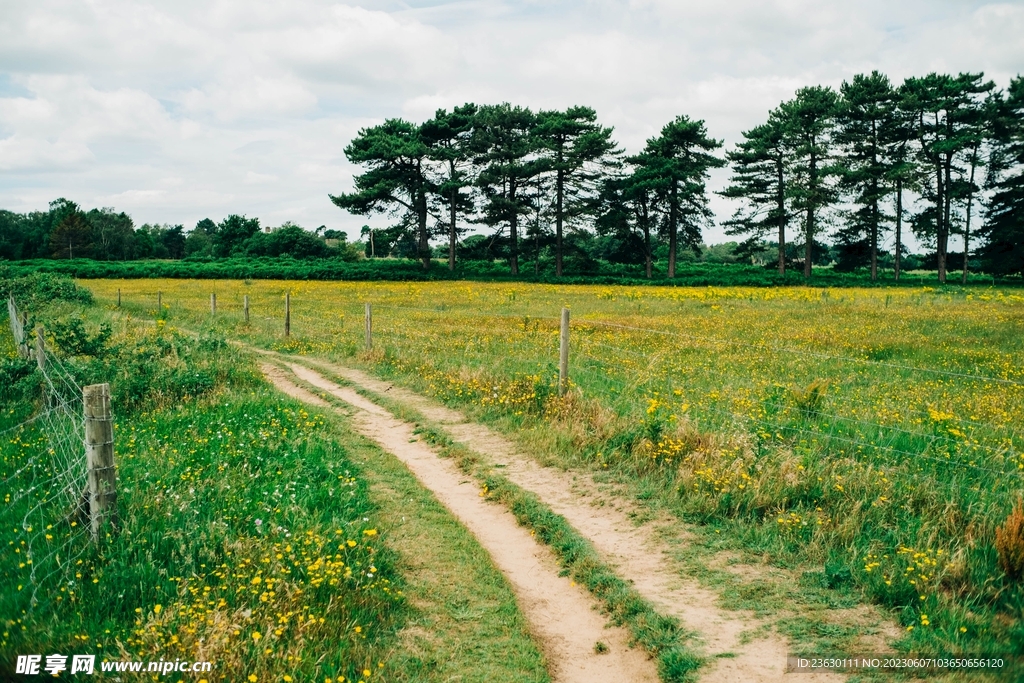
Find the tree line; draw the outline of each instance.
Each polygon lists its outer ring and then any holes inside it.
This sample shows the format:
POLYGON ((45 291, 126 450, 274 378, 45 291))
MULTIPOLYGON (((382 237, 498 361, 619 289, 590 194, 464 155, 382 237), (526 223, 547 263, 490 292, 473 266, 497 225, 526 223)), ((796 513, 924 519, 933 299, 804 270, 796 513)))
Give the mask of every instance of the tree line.
POLYGON ((429 267, 431 237, 447 237, 449 267, 454 269, 461 234, 478 225, 491 229, 490 246, 507 258, 512 275, 519 274, 521 258, 531 258, 537 270, 543 252, 553 252, 556 275, 562 275, 566 233, 587 230, 616 239, 621 259, 643 262, 650 278, 655 242, 667 243, 667 275, 673 278, 680 249, 699 249, 703 230, 713 219, 706 186, 711 168, 730 167, 730 183, 720 194, 738 201, 741 208, 725 222, 726 233, 743 238, 739 251, 751 254, 774 249, 780 274, 796 264, 810 278, 822 236, 831 236, 836 269, 868 268, 876 280, 883 257, 891 257, 895 278, 899 280, 907 230, 932 249, 940 282, 946 281, 951 261, 951 237, 963 240, 959 259, 965 282, 971 254, 993 273, 1024 272, 1024 79, 1016 77, 1005 92, 979 74, 913 76, 897 86, 877 71, 845 81, 838 90, 821 86, 805 87, 773 110, 730 151, 708 134, 703 121, 678 115, 636 154, 626 155, 614 142, 611 128, 600 124, 593 109, 581 106, 535 112, 521 106, 465 104, 450 111, 441 109, 420 125, 396 118, 360 131, 344 151, 349 160, 365 169, 354 178, 355 191, 329 196, 338 207, 357 215, 388 215, 396 220, 384 237, 414 241, 417 256, 429 267), (883 254, 882 239, 893 236, 893 253, 883 254), (800 258, 791 257, 793 241, 802 246, 800 258))
POLYGON ((259 219, 233 214, 218 222, 205 217, 187 232, 183 225, 147 224, 137 227, 129 215, 111 208, 84 210, 76 203, 63 197, 49 203, 49 210, 20 214, 0 209, 0 259, 13 260, 48 258, 60 259, 87 258, 104 261, 122 261, 154 258, 159 259, 250 257, 289 255, 296 258, 321 258, 337 256, 350 260, 358 257, 345 233, 321 228, 311 232, 289 222, 274 228, 261 228, 259 219))

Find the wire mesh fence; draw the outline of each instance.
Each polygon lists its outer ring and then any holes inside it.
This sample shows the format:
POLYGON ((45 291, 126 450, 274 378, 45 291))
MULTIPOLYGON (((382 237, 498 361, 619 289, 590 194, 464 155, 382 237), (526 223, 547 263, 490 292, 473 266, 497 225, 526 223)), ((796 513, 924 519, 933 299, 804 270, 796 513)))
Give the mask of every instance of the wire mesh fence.
POLYGON ((38 407, 34 415, 20 424, 7 428, 1 436, 7 441, 9 457, 3 464, 4 505, 0 517, 16 534, 15 561, 29 568, 29 585, 17 589, 31 591, 31 605, 35 607, 54 601, 74 600, 77 592, 77 566, 89 548, 87 473, 83 436, 84 427, 82 389, 65 363, 41 343, 29 345, 22 316, 11 297, 7 302, 11 329, 18 352, 25 358, 35 361, 42 379, 42 389, 38 407))

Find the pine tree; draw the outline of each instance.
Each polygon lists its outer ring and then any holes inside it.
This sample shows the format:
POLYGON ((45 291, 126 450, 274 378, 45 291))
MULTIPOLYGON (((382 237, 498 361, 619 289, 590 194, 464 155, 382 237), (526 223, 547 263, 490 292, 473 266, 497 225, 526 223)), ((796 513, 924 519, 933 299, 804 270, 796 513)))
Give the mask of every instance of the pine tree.
POLYGON ((507 104, 481 107, 475 132, 474 146, 477 152, 474 161, 480 168, 477 178, 477 184, 483 194, 482 221, 489 226, 507 226, 509 233, 509 260, 511 275, 519 275, 519 252, 520 218, 532 213, 532 198, 527 191, 530 182, 542 168, 536 156, 538 144, 533 132, 537 117, 527 108, 507 104))
POLYGON ((683 114, 664 127, 659 136, 649 139, 643 153, 629 158, 628 162, 639 168, 650 187, 656 191, 659 205, 665 218, 663 225, 669 244, 668 278, 675 278, 678 243, 681 237, 683 245, 697 251, 702 240, 701 229, 712 217, 706 193, 706 183, 709 169, 725 166, 725 161, 711 153, 723 144, 708 136, 702 120, 692 120, 683 114))
POLYGON ((416 252, 425 270, 429 268, 431 256, 427 224, 428 216, 428 196, 433 189, 426 173, 429 149, 422 139, 418 127, 401 119, 389 119, 380 125, 360 130, 357 136, 345 149, 345 156, 353 163, 367 166, 367 171, 355 177, 356 192, 329 196, 332 202, 340 208, 357 215, 385 214, 399 217, 399 224, 405 229, 412 228, 416 241, 416 252))
POLYGON ((993 82, 982 82, 983 74, 962 73, 955 77, 933 73, 921 78, 908 78, 901 87, 901 107, 915 114, 916 124, 917 152, 922 172, 921 188, 931 205, 916 217, 915 232, 923 239, 935 241, 939 283, 946 283, 949 239, 952 231, 952 212, 955 189, 954 185, 971 150, 975 139, 974 127, 978 112, 983 106, 982 96, 994 88, 993 82))
POLYGON ((721 192, 722 196, 741 200, 745 203, 725 224, 727 234, 749 236, 743 245, 748 248, 773 233, 777 234, 778 250, 778 273, 785 275, 786 230, 790 217, 787 207, 787 153, 784 124, 779 112, 770 112, 768 122, 743 133, 744 140, 726 155, 733 168, 729 186, 721 192))
POLYGON ((831 164, 832 144, 831 137, 838 101, 835 91, 822 85, 799 89, 794 99, 782 104, 779 109, 780 117, 784 123, 786 145, 792 150, 790 169, 792 179, 788 187, 788 193, 796 210, 804 213, 804 277, 810 279, 812 271, 813 247, 816 235, 821 231, 820 221, 822 212, 836 201, 837 193, 831 178, 833 171, 831 164))
POLYGON ((888 78, 875 70, 869 75, 856 75, 851 81, 843 83, 840 90, 842 96, 838 108, 835 141, 843 150, 838 166, 841 187, 850 198, 855 208, 846 224, 837 234, 839 244, 851 266, 857 263, 848 257, 861 249, 866 252, 870 264, 871 280, 878 280, 879 238, 889 217, 885 215, 882 205, 892 190, 887 180, 891 165, 887 153, 886 141, 892 136, 888 129, 894 124, 895 93, 888 78))
POLYGON ((456 248, 459 232, 457 218, 460 212, 472 211, 473 204, 471 196, 463 190, 471 185, 472 179, 469 172, 472 155, 471 143, 478 107, 470 102, 453 109, 450 113, 443 109, 437 110, 433 118, 422 125, 419 130, 422 141, 427 146, 429 158, 440 166, 440 179, 432 184, 436 195, 447 211, 447 229, 449 241, 449 270, 455 270, 456 248))
POLYGON ((563 111, 542 111, 538 113, 534 133, 546 163, 544 169, 553 176, 554 199, 552 209, 555 225, 556 276, 561 276, 563 271, 563 232, 566 221, 585 214, 593 203, 588 197, 596 191, 596 182, 602 173, 601 165, 615 150, 615 143, 611 140, 612 129, 598 125, 595 111, 591 107, 575 106, 563 111))
POLYGON ((985 223, 981 235, 986 242, 979 252, 988 271, 1003 274, 1024 274, 1024 77, 1019 76, 1011 81, 1005 100, 1000 102, 993 119, 995 165, 993 176, 998 179, 992 184, 994 192, 985 209, 985 223))

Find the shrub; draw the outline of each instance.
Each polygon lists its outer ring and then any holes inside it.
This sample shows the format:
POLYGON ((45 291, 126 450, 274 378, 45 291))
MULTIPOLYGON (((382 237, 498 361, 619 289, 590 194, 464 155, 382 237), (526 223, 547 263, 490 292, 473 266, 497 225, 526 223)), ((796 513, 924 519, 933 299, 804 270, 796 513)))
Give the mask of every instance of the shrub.
POLYGON ((32 378, 35 367, 34 363, 17 356, 11 358, 0 358, 0 397, 6 402, 14 403, 20 400, 25 400, 33 393, 34 385, 32 378))
POLYGON ((76 315, 51 323, 49 331, 57 345, 65 353, 71 355, 99 356, 103 354, 104 349, 112 334, 112 330, 109 324, 101 324, 97 333, 90 335, 86 329, 84 321, 81 316, 76 315))
POLYGON ((820 379, 812 382, 803 389, 796 388, 791 391, 793 402, 796 408, 805 415, 812 415, 820 412, 823 404, 825 394, 830 383, 828 380, 821 380, 820 379))
POLYGON ((89 290, 79 287, 70 277, 61 274, 45 272, 32 272, 26 275, 15 275, 9 267, 0 265, 0 298, 5 299, 12 294, 20 307, 57 301, 92 303, 92 295, 89 290))

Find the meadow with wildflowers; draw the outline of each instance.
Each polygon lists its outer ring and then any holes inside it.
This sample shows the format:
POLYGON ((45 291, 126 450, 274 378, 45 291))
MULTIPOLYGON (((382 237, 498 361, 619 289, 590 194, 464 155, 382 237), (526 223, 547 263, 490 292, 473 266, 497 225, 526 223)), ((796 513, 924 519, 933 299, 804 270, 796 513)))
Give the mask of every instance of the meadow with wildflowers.
MULTIPOLYGON (((112 334, 94 356, 67 354, 63 359, 85 383, 95 375, 113 383, 120 530, 93 546, 78 536, 64 546, 61 541, 79 532, 75 516, 55 516, 46 527, 43 543, 32 543, 41 531, 23 524, 25 509, 53 495, 53 486, 22 491, 14 474, 25 467, 52 468, 47 437, 38 423, 18 426, 36 399, 38 379, 27 373, 14 392, 7 386, 0 444, 0 474, 5 485, 0 534, 4 555, 0 570, 0 662, 6 672, 18 654, 96 654, 98 660, 173 661, 177 659, 213 662, 213 672, 193 675, 187 680, 356 682, 378 680, 405 612, 402 582, 377 523, 378 516, 359 468, 351 460, 333 425, 294 402, 269 398, 260 377, 243 357, 213 337, 190 339, 160 325, 141 330, 126 325, 112 334), (47 571, 32 572, 42 562, 47 571)), ((58 307, 36 318, 47 323, 91 312, 58 307)), ((2 349, 9 364, 18 364, 7 334, 2 349)), ((53 337, 54 353, 64 353, 53 337)))
POLYGON ((882 604, 901 625, 903 651, 1024 655, 1024 585, 1005 569, 995 542, 1024 486, 1024 365, 1024 293, 1008 288, 821 289, 805 287, 766 289, 731 287, 680 288, 530 285, 523 284, 116 280, 86 283, 101 304, 113 308, 118 288, 123 292, 122 314, 140 318, 160 317, 286 352, 343 360, 452 403, 506 431, 544 462, 604 472, 654 509, 669 511, 690 523, 711 550, 738 550, 800 573, 801 583, 882 604), (557 397, 558 311, 563 305, 571 309, 571 390, 566 398, 557 397), (363 302, 373 303, 373 353, 363 352, 363 302), (282 336, 284 292, 292 294, 292 337, 282 336), (241 297, 248 294, 252 314, 248 326, 241 317, 241 297), (210 315, 209 293, 217 292, 218 313, 210 315), (156 311, 156 291, 162 292, 164 309, 156 311))

